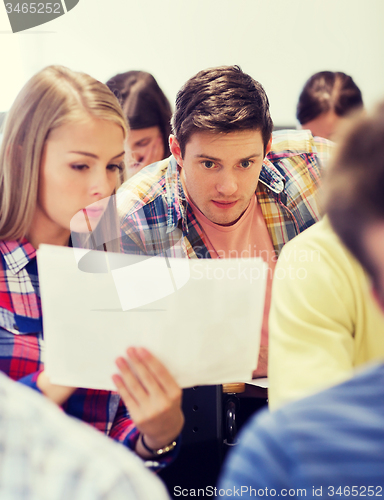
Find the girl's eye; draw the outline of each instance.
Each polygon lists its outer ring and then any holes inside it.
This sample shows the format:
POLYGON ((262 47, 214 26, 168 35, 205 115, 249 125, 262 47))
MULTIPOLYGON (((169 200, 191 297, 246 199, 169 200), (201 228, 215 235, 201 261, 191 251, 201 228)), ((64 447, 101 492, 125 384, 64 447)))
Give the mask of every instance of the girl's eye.
POLYGON ((124 170, 125 166, 124 162, 123 161, 118 164, 109 164, 107 167, 107 169, 113 172, 117 171, 118 170, 120 172, 124 170))
POLYGON ((212 161, 206 160, 208 161, 203 161, 203 164, 205 168, 210 169, 214 167, 215 165, 216 164, 212 161))
POLYGON ((136 147, 144 147, 148 145, 150 143, 151 139, 144 139, 135 144, 136 147))
POLYGON ((240 166, 245 169, 250 167, 251 166, 253 162, 249 160, 245 160, 240 163, 240 166))
POLYGON ((71 168, 75 170, 80 170, 80 171, 88 168, 88 165, 84 164, 73 164, 72 163, 71 168))

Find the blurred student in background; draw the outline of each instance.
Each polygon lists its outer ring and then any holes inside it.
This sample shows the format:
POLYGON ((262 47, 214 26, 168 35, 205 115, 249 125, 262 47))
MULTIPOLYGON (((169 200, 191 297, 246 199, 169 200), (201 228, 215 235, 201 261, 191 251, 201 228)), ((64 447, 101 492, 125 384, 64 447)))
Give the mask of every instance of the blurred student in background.
POLYGON ((129 71, 122 74, 117 74, 107 82, 107 86, 118 98, 129 125, 129 130, 126 145, 126 160, 128 177, 130 177, 149 164, 162 160, 170 155, 168 140, 171 131, 170 122, 172 114, 170 103, 152 75, 143 71, 129 71))
POLYGON ((363 102, 361 92, 351 77, 343 72, 322 71, 311 76, 305 84, 301 92, 297 106, 296 115, 302 129, 307 129, 311 130, 313 136, 318 136, 333 140, 337 139, 337 129, 341 121, 352 111, 363 106, 363 102))

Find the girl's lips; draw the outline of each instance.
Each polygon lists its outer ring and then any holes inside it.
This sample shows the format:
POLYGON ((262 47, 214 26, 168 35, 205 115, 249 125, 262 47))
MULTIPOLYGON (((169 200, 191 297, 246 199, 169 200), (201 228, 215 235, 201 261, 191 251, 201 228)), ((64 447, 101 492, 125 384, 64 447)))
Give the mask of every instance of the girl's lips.
POLYGON ((222 201, 218 201, 212 200, 213 204, 217 207, 223 209, 228 209, 234 207, 237 202, 237 200, 230 202, 222 201))
POLYGON ((103 214, 104 210, 105 209, 99 208, 92 208, 94 209, 88 208, 86 208, 82 211, 90 218, 98 218, 103 214))

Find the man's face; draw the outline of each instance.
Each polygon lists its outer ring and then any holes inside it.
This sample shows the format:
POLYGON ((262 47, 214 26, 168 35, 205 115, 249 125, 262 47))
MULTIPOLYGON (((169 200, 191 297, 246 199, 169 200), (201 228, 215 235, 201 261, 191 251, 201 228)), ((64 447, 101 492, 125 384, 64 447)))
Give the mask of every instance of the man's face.
MULTIPOLYGON (((183 185, 192 201, 209 220, 220 225, 230 225, 236 222, 247 208, 256 189, 264 157, 264 148, 262 135, 259 130, 249 130, 224 133, 197 132, 193 134, 186 145, 184 156, 182 158, 179 146, 175 137, 171 137, 170 143, 172 152, 181 168, 181 178, 183 185)), ((271 149, 269 143, 266 153, 271 149)))
POLYGON ((370 226, 366 229, 364 237, 364 246, 371 262, 376 272, 376 284, 375 295, 384 313, 384 222, 380 223, 377 223, 370 226))

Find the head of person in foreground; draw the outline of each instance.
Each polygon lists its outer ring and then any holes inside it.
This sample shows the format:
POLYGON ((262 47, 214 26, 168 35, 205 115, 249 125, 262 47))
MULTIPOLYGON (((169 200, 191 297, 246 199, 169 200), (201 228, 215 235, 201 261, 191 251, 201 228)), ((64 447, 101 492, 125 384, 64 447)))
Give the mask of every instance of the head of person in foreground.
POLYGON ((329 179, 326 183, 326 209, 333 227, 344 243, 368 272, 372 280, 374 294, 384 310, 384 101, 370 114, 362 115, 352 123, 333 160, 329 175, 329 179))

